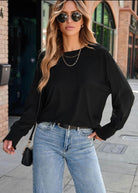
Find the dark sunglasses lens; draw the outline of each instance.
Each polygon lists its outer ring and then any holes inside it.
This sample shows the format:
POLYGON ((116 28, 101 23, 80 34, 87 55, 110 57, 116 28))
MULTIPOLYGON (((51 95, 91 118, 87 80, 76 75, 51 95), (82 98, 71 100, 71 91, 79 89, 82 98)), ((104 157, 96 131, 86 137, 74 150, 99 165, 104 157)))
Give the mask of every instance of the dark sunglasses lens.
POLYGON ((64 23, 66 21, 67 17, 68 16, 64 13, 61 13, 61 14, 57 16, 57 20, 62 23, 64 23))
POLYGON ((78 12, 74 12, 72 15, 73 22, 74 20, 76 22, 80 20, 82 15, 80 15, 82 14, 78 12))

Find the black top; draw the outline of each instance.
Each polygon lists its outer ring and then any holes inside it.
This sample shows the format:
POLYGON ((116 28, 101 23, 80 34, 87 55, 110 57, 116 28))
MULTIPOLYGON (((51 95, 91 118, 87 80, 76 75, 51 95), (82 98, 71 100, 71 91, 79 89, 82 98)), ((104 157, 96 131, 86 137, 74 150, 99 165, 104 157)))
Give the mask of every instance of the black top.
MULTIPOLYGON (((76 126, 82 126, 91 128, 97 133, 99 137, 105 140, 114 134, 118 130, 122 128, 128 117, 134 100, 134 96, 128 83, 122 72, 115 61, 106 48, 98 44, 94 45, 88 45, 96 49, 92 49, 87 47, 82 48, 78 62, 73 66, 67 66, 63 61, 62 57, 60 57, 56 66, 52 67, 50 71, 50 78, 47 85, 44 88, 41 97, 41 101, 39 113, 37 119, 37 123, 48 121, 64 123, 76 126), (102 114, 106 100, 110 93, 112 97, 112 105, 113 109, 110 122, 103 126, 100 125, 102 114)), ((23 135, 24 137, 32 127, 35 122, 39 96, 38 92, 36 88, 41 77, 40 64, 45 52, 42 52, 36 70, 34 80, 26 103, 24 112, 19 120, 12 125, 9 134, 4 139, 12 140, 14 148, 23 135)), ((64 52, 65 56, 73 56, 78 54, 79 50, 64 52)), ((77 58, 64 58, 71 65, 77 58)))

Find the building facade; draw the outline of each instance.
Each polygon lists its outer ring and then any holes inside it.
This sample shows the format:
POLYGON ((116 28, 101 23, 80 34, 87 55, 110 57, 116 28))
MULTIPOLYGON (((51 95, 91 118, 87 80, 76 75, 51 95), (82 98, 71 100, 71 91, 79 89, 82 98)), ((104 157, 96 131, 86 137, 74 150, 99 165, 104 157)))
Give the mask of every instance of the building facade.
MULTIPOLYGON (((26 0, 22 1, 16 0, 0 0, 0 42, 1 40, 0 49, 0 63, 7 63, 11 64, 11 71, 9 85, 0 87, 0 139, 2 139, 8 130, 8 115, 13 116, 19 116, 22 114, 27 96, 32 82, 37 60, 37 57, 41 50, 45 49, 45 45, 47 25, 52 6, 55 1, 41 0, 42 1, 32 0, 26 0), (1 16, 1 6, 4 17, 1 16), (9 14, 9 20, 7 19, 9 14)), ((91 25, 90 27, 93 32, 97 42, 106 47, 114 58, 126 77, 127 78, 138 78, 138 0, 127 1, 125 0, 112 1, 108 0, 97 0, 95 1, 87 1, 87 6, 88 6, 91 19, 91 25)))
MULTIPOLYGON (((107 48, 117 62, 124 74, 128 78, 138 78, 138 0, 127 1, 123 0, 117 1, 112 1, 104 0, 100 1, 86 1, 89 8, 91 20, 91 28, 94 33, 97 42, 107 48)), ((45 40, 47 35, 45 35, 48 18, 42 15, 42 28, 43 32, 42 39, 42 47, 44 47, 45 40)), ((49 14, 49 10, 51 7, 50 1, 45 0, 42 4, 42 10, 43 10, 42 14, 47 13, 49 14)))
MULTIPOLYGON (((0 1, 0 64, 7 64, 8 62, 8 2, 6 1, 0 1)), ((7 133, 8 131, 8 85, 0 85, 0 141, 2 140, 7 133)))
POLYGON ((89 1, 88 3, 90 8, 90 12, 92 19, 92 29, 95 33, 96 40, 101 44, 107 48, 117 62, 124 74, 127 78, 138 78, 138 1, 134 0, 130 1, 89 1))

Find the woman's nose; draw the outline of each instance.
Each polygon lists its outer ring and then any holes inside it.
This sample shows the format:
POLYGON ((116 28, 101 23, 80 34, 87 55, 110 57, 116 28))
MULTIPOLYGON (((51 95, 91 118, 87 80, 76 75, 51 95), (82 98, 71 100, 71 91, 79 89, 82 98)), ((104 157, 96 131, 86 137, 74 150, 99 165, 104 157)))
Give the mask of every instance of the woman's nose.
POLYGON ((67 20, 67 22, 71 22, 72 20, 71 15, 68 15, 67 20))

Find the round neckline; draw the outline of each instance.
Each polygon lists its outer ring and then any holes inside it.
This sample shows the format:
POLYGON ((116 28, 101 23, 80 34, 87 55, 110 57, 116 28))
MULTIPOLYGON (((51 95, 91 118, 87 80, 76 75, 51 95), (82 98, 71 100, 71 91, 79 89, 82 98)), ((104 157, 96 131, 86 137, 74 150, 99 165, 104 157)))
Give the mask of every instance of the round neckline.
MULTIPOLYGON (((76 49, 77 50, 74 50, 63 52, 63 56, 65 54, 66 55, 70 55, 75 53, 79 53, 78 52, 80 49, 76 49)), ((85 46, 81 48, 81 50, 81 51, 87 47, 85 46)))

